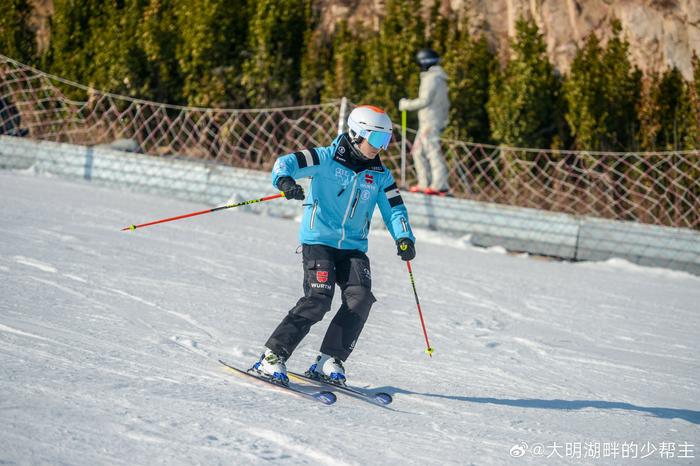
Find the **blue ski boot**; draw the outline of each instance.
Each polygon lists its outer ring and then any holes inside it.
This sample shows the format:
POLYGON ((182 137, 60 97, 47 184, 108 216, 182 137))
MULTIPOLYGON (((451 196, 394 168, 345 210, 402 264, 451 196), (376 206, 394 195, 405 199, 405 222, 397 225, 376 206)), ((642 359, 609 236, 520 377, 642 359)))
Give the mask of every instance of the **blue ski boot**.
POLYGON ((339 385, 345 385, 346 381, 345 372, 341 359, 337 358, 322 353, 317 356, 315 361, 309 368, 306 374, 310 377, 320 379, 326 380, 339 385))
POLYGON ((276 354, 271 350, 266 348, 266 351, 261 355, 260 360, 253 365, 252 369, 264 376, 278 383, 285 385, 289 384, 285 362, 284 358, 276 354))

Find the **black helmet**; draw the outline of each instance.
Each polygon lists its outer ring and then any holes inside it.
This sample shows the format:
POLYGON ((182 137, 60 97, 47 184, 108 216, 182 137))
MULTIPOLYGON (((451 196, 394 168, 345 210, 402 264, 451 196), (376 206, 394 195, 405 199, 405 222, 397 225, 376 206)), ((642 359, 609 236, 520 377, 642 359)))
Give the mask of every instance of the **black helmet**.
POLYGON ((416 55, 416 62, 420 67, 422 71, 427 71, 430 67, 439 63, 440 59, 439 55, 434 50, 427 48, 418 51, 416 55))

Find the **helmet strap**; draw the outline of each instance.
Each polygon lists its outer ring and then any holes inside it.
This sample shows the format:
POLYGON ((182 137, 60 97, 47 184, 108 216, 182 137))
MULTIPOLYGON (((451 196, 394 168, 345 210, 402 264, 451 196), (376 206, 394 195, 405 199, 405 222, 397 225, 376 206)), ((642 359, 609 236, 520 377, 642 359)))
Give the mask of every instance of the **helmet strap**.
POLYGON ((355 131, 350 131, 349 136, 351 151, 351 156, 356 159, 362 161, 371 160, 366 157, 362 153, 359 148, 359 144, 360 145, 364 139, 353 132, 355 131))
POLYGON ((355 158, 361 160, 367 160, 369 159, 363 155, 359 148, 359 143, 360 145, 363 139, 361 137, 351 141, 351 155, 355 158))

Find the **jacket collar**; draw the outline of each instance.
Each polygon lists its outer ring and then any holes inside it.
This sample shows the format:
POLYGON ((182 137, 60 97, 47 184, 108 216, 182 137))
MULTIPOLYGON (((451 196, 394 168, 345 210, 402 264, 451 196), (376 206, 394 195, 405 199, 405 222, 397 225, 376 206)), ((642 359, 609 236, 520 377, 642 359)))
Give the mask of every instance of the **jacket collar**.
POLYGON ((370 160, 364 159, 360 160, 359 158, 352 155, 352 151, 355 150, 352 146, 349 137, 347 133, 342 133, 334 142, 335 150, 333 159, 340 164, 357 173, 366 170, 371 170, 381 172, 385 170, 380 158, 379 153, 375 158, 370 160))

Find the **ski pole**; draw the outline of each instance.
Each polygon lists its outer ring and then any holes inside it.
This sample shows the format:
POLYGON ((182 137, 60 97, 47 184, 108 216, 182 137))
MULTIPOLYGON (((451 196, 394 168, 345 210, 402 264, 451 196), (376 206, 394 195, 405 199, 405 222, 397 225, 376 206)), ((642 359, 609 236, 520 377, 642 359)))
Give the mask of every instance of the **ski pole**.
POLYGON ((161 223, 178 220, 195 216, 214 212, 222 210, 260 202, 262 202, 278 198, 284 197, 284 193, 281 193, 272 195, 258 199, 250 200, 234 204, 230 204, 200 211, 164 219, 154 221, 137 225, 131 225, 120 230, 122 231, 132 230, 161 223))
POLYGON ((402 188, 406 188, 406 136, 407 120, 407 116, 406 111, 402 111, 401 118, 401 135, 402 139, 401 146, 401 170, 400 168, 401 184, 402 188))
POLYGON ((434 351, 429 342, 426 329, 416 288, 414 278, 410 261, 406 261, 407 266, 415 298, 422 328, 426 343, 427 347, 425 351, 431 358, 434 351))

